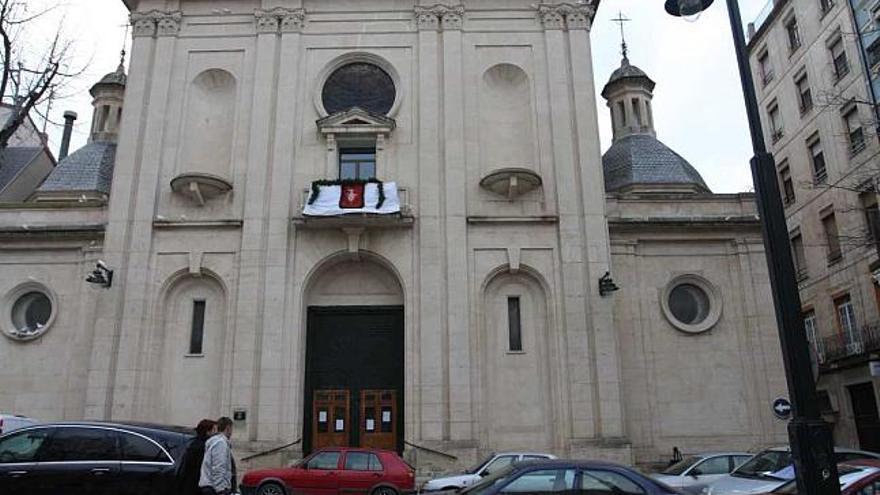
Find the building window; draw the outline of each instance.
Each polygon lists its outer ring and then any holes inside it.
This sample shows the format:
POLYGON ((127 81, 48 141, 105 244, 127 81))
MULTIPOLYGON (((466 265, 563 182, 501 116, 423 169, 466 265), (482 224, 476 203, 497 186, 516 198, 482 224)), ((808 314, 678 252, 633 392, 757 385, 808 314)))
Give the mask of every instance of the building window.
POLYGON ((815 184, 822 184, 826 182, 827 178, 827 174, 823 152, 820 139, 817 136, 808 146, 812 164, 814 181, 815 184))
POLYGON ((866 48, 868 63, 871 68, 874 68, 880 61, 880 37, 878 37, 866 48))
POLYGON ((870 243, 873 244, 880 241, 880 208, 878 208, 877 195, 874 189, 860 193, 859 198, 864 214, 866 229, 866 244, 870 243))
POLYGON ((619 117, 621 126, 626 126, 627 124, 626 112, 625 103, 622 101, 618 101, 617 104, 619 117))
POLYGON ((0 303, 6 316, 0 319, 0 328, 6 336, 19 341, 28 341, 38 338, 46 332, 54 320, 57 307, 55 296, 43 285, 33 282, 27 282, 8 292, 0 303))
POLYGON ((822 222, 827 249, 827 260, 829 265, 839 261, 842 257, 842 254, 838 229, 833 211, 822 218, 822 222))
POLYGON ((798 95, 798 101, 801 114, 803 114, 811 110, 813 106, 811 91, 807 75, 803 74, 800 78, 797 79, 796 83, 798 95))
POLYGON ((850 296, 848 294, 835 299, 834 301, 839 329, 844 339, 849 352, 853 352, 859 341, 858 337, 856 321, 853 307, 850 296))
POLYGON ((804 245, 802 236, 798 230, 797 232, 792 233, 790 239, 794 266, 797 279, 799 281, 806 279, 808 275, 804 245))
POLYGON ((385 115, 389 113, 394 105, 396 97, 396 91, 393 79, 386 71, 376 65, 365 62, 352 62, 337 69, 327 78, 322 91, 322 102, 325 110, 328 114, 332 114, 358 107, 376 114, 385 115))
POLYGON ((834 4, 833 0, 819 0, 820 11, 823 15, 828 12, 832 7, 833 9, 834 4))
POLYGON ((193 307, 190 344, 189 349, 189 354, 195 355, 199 355, 203 353, 203 343, 205 318, 206 300, 195 300, 193 303, 193 307))
POLYGON ((804 327, 807 339, 811 345, 816 349, 818 341, 818 336, 816 324, 816 316, 814 310, 809 310, 803 313, 804 327))
POLYGON ((516 296, 508 297, 508 312, 509 334, 509 351, 519 352, 523 351, 521 325, 521 316, 520 297, 516 296))
POLYGON ((376 177, 376 148, 350 148, 339 150, 339 177, 343 180, 366 180, 376 177))
POLYGON ((768 114, 770 122, 771 138, 774 143, 778 141, 783 135, 783 130, 778 104, 774 103, 768 109, 768 114))
POLYGON ((786 22, 785 27, 787 35, 790 53, 798 49, 801 45, 801 41, 796 17, 792 15, 792 17, 786 22))
POLYGON ((783 194, 783 198, 785 205, 789 205, 795 202, 796 198, 793 183, 791 176, 790 169, 786 162, 783 162, 779 169, 780 186, 783 194))
POLYGON ((853 155, 857 154, 865 148, 865 139, 863 129, 859 117, 857 108, 853 107, 845 114, 843 119, 845 125, 849 143, 850 154, 853 155))
POLYGON ((676 328, 686 333, 695 334, 710 330, 720 319, 722 302, 719 292, 708 280, 696 275, 682 275, 671 281, 661 295, 661 307, 668 321, 676 328))
POLYGON ((835 79, 839 80, 848 74, 849 70, 849 65, 842 37, 839 37, 829 45, 829 49, 832 59, 834 71, 835 79))
POLYGON ((774 75, 771 67, 770 66, 769 55, 769 51, 764 51, 758 58, 758 63, 759 75, 762 82, 765 87, 772 80, 774 75))

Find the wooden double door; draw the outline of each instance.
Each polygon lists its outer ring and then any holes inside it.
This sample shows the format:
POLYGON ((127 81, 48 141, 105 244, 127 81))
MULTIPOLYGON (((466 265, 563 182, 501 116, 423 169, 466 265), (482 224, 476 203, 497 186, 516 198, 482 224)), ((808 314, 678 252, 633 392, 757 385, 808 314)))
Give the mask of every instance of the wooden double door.
POLYGON ((325 447, 336 446, 366 447, 402 451, 403 444, 402 427, 404 357, 403 352, 403 307, 310 307, 309 312, 306 359, 306 381, 303 441, 306 452, 325 447))

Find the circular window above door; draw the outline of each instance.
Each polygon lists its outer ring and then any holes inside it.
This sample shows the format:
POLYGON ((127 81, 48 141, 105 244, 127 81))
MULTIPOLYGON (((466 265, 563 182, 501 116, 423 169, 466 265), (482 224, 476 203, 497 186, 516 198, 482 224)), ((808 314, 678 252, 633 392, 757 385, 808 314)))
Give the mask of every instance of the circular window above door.
POLYGON ((385 70, 374 64, 367 62, 356 61, 343 65, 335 70, 329 75, 324 83, 321 96, 324 109, 330 115, 357 107, 379 115, 387 115, 394 106, 397 96, 394 80, 385 70))

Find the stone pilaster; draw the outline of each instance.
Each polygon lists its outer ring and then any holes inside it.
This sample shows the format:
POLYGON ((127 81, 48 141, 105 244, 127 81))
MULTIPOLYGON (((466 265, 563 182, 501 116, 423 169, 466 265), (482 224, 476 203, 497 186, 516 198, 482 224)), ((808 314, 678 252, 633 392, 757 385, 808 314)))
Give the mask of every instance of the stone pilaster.
POLYGON ((272 9, 256 9, 255 14, 256 29, 258 33, 274 33, 281 32, 288 33, 301 32, 305 24, 306 16, 305 10, 301 8, 293 9, 281 7, 277 7, 272 9))
POLYGON ((431 6, 415 6, 416 21, 419 30, 461 30, 464 16, 464 5, 458 5, 450 6, 439 4, 431 6))
POLYGON ((232 358, 231 393, 227 396, 231 402, 224 402, 223 409, 244 408, 249 411, 247 429, 241 436, 254 441, 258 436, 257 425, 261 422, 262 376, 261 370, 266 323, 277 325, 270 315, 264 313, 266 307, 254 301, 264 302, 267 296, 265 279, 268 233, 266 192, 271 186, 271 145, 275 119, 268 117, 275 113, 277 98, 276 78, 280 17, 272 11, 257 10, 255 14, 257 33, 253 83, 252 115, 265 117, 251 119, 246 171, 247 181, 244 192, 244 219, 239 266, 235 329, 236 343, 232 358))
POLYGON ((130 16, 133 37, 156 36, 175 36, 179 34, 181 27, 183 17, 181 11, 165 11, 153 10, 146 12, 133 12, 130 16))
POLYGON ((550 30, 566 30, 585 29, 589 30, 596 11, 595 6, 591 3, 582 4, 560 3, 538 5, 538 16, 545 29, 550 30))
POLYGON ((466 171, 464 90, 462 24, 463 8, 444 8, 441 15, 443 54, 443 78, 442 85, 444 125, 444 146, 445 200, 446 294, 447 304, 446 329, 448 340, 446 351, 448 382, 447 398, 449 414, 448 439, 455 441, 466 441, 474 439, 473 422, 473 400, 471 388, 471 369, 472 355, 469 293, 466 194, 468 188, 466 171))

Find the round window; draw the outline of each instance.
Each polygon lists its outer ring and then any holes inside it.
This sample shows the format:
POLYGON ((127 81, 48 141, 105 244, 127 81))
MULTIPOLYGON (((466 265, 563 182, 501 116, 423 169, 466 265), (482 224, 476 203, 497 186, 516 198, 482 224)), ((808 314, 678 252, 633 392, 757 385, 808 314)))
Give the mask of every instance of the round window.
POLYGON ((25 336, 32 335, 42 330, 48 323, 51 317, 52 311, 52 304, 49 298, 44 294, 40 292, 33 291, 20 296, 15 302, 12 308, 12 320, 15 330, 20 334, 25 336))
POLYGON ((704 321, 708 317, 710 308, 710 301, 708 296, 704 290, 697 286, 689 283, 685 283, 675 287, 670 293, 668 303, 670 310, 677 320, 689 325, 699 324, 704 321))
POLYGON ((689 333, 700 333, 711 329, 720 319, 722 302, 717 290, 713 285, 703 278, 696 275, 684 275, 674 278, 662 293, 660 302, 664 313, 668 321, 679 330, 689 333))
POLYGON ((47 288, 41 284, 34 282, 27 282, 8 292, 2 300, 2 318, 0 318, 0 327, 5 335, 16 340, 24 341, 36 339, 45 333, 52 324, 57 313, 57 303, 54 294, 47 288))
POLYGON ((376 65, 365 62, 352 62, 337 69, 327 78, 322 91, 322 101, 324 108, 328 114, 332 114, 350 109, 354 107, 359 107, 375 114, 385 115, 389 113, 394 105, 396 94, 396 90, 392 77, 385 71, 376 65))

